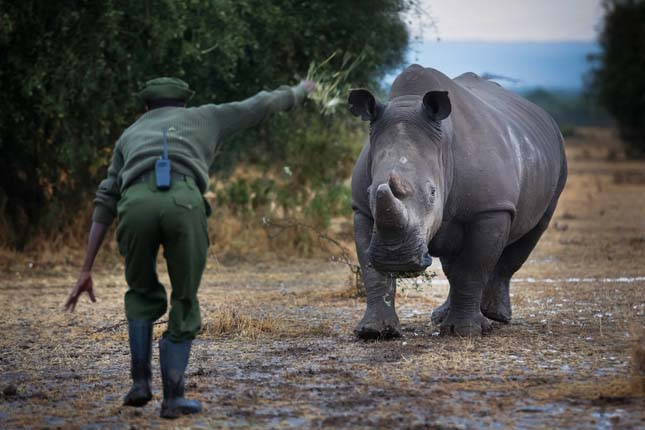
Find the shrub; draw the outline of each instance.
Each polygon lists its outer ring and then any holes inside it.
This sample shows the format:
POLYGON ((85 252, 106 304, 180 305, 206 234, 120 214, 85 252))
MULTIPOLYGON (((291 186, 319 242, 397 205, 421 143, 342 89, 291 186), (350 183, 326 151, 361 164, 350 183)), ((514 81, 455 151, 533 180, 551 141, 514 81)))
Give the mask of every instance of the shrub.
MULTIPOLYGON (((13 235, 2 239, 22 249, 36 229, 56 230, 78 222, 75 211, 90 197, 105 172, 115 140, 142 108, 132 96, 149 78, 162 75, 183 77, 198 91, 193 104, 238 100, 285 83, 294 83, 306 73, 312 60, 322 61, 340 46, 344 50, 333 65, 338 67, 345 53, 362 54, 363 62, 352 73, 350 81, 357 85, 375 84, 380 77, 403 60, 408 38, 406 27, 400 14, 413 2, 405 0, 374 0, 307 2, 288 0, 275 3, 258 0, 161 0, 154 2, 114 2, 109 0, 49 2, 28 0, 4 3, 0 15, 0 93, 4 102, 0 110, 0 203, 13 235), (45 213, 53 214, 44 225, 45 213), (60 214, 54 205, 65 208, 60 214)), ((212 169, 224 175, 240 160, 263 168, 286 159, 298 176, 296 182, 325 188, 330 174, 318 175, 321 165, 352 162, 326 156, 343 152, 335 148, 333 154, 305 128, 309 119, 302 115, 288 119, 279 117, 261 127, 241 134, 226 146, 212 169), (322 157, 311 163, 302 153, 303 137, 315 146, 308 149, 322 157), (300 180, 310 174, 315 179, 300 180)), ((332 119, 325 137, 334 142, 345 125, 332 119)), ((247 197, 233 193, 237 203, 247 197)))
POLYGON ((627 155, 633 157, 645 157, 645 80, 642 73, 645 68, 645 0, 605 0, 603 4, 605 9, 604 25, 600 37, 601 54, 592 58, 595 64, 590 83, 592 91, 600 102, 617 121, 621 136, 627 145, 627 155))

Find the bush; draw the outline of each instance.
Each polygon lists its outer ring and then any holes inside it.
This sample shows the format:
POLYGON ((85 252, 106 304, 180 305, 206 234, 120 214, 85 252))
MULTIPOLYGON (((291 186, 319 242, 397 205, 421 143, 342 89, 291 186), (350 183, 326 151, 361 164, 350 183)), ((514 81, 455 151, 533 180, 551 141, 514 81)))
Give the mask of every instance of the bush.
POLYGON ((601 53, 591 59, 595 64, 590 83, 592 91, 600 102, 617 121, 621 136, 627 145, 627 155, 633 157, 645 157, 645 80, 642 73, 645 68, 645 0, 605 0, 603 4, 606 13, 600 39, 601 53))
MULTIPOLYGON (((113 2, 108 0, 47 2, 26 0, 4 3, 0 15, 0 92, 4 101, 0 111, 0 206, 14 236, 2 239, 22 249, 36 229, 57 230, 77 222, 76 209, 89 199, 106 169, 114 142, 142 108, 132 96, 149 78, 167 74, 185 79, 198 91, 193 104, 243 99, 263 89, 298 81, 307 70, 311 60, 321 61, 341 46, 344 53, 363 54, 363 63, 352 72, 351 81, 357 85, 375 85, 386 72, 402 62, 409 37, 400 13, 410 7, 411 0, 373 0, 308 2, 287 0, 276 3, 259 0, 161 0, 154 2, 113 2), (45 213, 52 213, 44 224, 45 213)), ((278 163, 288 163, 294 172, 296 185, 325 189, 352 160, 347 158, 352 152, 338 142, 348 124, 334 118, 325 126, 303 115, 278 118, 258 129, 241 134, 228 144, 212 168, 225 175, 238 160, 264 167, 278 163), (326 139, 338 145, 328 152, 323 141, 310 134, 322 129, 326 139), (342 164, 338 170, 319 167, 342 164), (304 149, 305 141, 315 146, 304 149)), ((244 194, 228 196, 244 201, 244 194)))
POLYGON ((258 155, 253 165, 244 165, 251 171, 246 174, 237 173, 233 176, 222 180, 216 192, 216 207, 226 206, 236 214, 257 217, 280 217, 303 221, 315 227, 327 228, 333 216, 347 216, 351 214, 351 193, 348 183, 352 168, 366 138, 361 124, 342 113, 332 116, 319 116, 310 109, 279 116, 269 127, 273 142, 283 142, 263 155, 258 155), (296 121, 301 125, 297 128, 289 127, 284 122, 296 121))

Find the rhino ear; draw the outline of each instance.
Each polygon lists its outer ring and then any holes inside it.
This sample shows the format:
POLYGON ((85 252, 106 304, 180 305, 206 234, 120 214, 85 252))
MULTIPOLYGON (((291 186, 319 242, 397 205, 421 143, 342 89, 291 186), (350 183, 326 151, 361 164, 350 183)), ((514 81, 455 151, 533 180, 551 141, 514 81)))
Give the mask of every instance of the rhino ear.
POLYGON ((451 103, 447 91, 429 91, 424 95, 423 100, 424 109, 432 120, 437 121, 442 121, 450 115, 451 111, 451 103))
POLYGON ((360 116, 361 119, 365 121, 373 121, 377 118, 381 108, 380 104, 369 90, 363 89, 355 89, 350 91, 348 98, 348 107, 351 113, 355 116, 360 116))

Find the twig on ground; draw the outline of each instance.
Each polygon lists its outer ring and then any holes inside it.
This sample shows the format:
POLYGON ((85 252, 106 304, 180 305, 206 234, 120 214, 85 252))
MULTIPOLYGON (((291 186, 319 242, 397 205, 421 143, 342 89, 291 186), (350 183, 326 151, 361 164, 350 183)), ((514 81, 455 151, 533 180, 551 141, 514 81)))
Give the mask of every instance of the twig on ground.
POLYGON ((319 242, 321 248, 323 249, 322 242, 326 241, 338 248, 340 252, 340 256, 332 255, 330 259, 334 262, 338 262, 347 265, 354 277, 354 285, 359 296, 365 295, 360 266, 350 258, 350 251, 337 240, 313 226, 289 218, 275 221, 263 216, 262 222, 268 232, 269 239, 274 239, 288 229, 296 229, 301 228, 313 232, 316 236, 319 242), (274 229, 273 234, 269 229, 274 229))
MULTIPOLYGON (((122 320, 117 323, 109 326, 102 327, 92 332, 92 334, 93 334, 110 331, 115 330, 128 324, 128 320, 122 320)), ((161 321, 154 322, 153 325, 159 325, 167 323, 167 320, 159 320, 161 321)))

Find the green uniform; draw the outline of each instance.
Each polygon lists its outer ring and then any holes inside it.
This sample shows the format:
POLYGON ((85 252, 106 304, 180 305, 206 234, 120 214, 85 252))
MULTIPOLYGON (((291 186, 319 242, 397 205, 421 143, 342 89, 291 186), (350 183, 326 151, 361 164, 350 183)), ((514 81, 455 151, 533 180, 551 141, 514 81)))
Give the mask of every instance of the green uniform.
POLYGON ((202 196, 208 185, 208 170, 221 141, 238 131, 256 125, 270 113, 287 110, 302 102, 306 94, 304 87, 300 85, 294 87, 283 87, 271 92, 262 92, 244 101, 218 105, 210 104, 192 108, 165 107, 152 110, 144 114, 122 134, 116 144, 107 177, 99 186, 96 195, 93 221, 109 225, 118 214, 117 239, 120 251, 125 258, 126 280, 129 288, 125 296, 126 317, 130 320, 156 320, 165 313, 167 306, 166 294, 156 275, 156 256, 162 244, 172 286, 171 305, 168 329, 164 335, 175 341, 193 339, 201 327, 197 291, 205 264, 208 244, 206 224, 206 209, 202 196), (162 152, 162 134, 164 128, 168 129, 169 157, 172 163, 173 177, 171 190, 158 191, 154 184, 154 164, 162 152))

